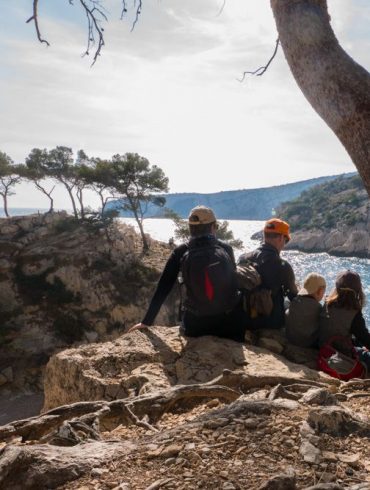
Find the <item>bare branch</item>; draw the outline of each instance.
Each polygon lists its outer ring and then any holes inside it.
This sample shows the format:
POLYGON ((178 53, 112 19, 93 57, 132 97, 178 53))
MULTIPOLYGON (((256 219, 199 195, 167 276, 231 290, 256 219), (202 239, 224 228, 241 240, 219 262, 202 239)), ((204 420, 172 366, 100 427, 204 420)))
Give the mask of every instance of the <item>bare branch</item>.
POLYGON ((216 16, 217 17, 221 15, 223 11, 226 4, 226 0, 223 0, 223 2, 219 11, 216 16))
POLYGON ((81 5, 85 12, 87 18, 88 28, 88 34, 87 47, 85 52, 83 56, 90 54, 90 48, 96 44, 96 35, 97 37, 97 48, 94 55, 93 60, 91 67, 94 65, 97 59, 100 54, 102 47, 105 45, 103 31, 104 33, 104 29, 100 26, 101 19, 98 18, 100 17, 107 22, 107 17, 104 12, 98 0, 90 0, 91 6, 87 5, 86 0, 79 0, 81 5))
POLYGON ((126 0, 122 0, 122 6, 121 17, 121 21, 127 12, 127 5, 126 0))
POLYGON ((25 22, 28 23, 32 21, 33 21, 35 26, 36 31, 38 40, 41 42, 39 43, 44 43, 48 46, 50 46, 49 42, 46 40, 42 38, 38 22, 38 0, 33 0, 33 15, 25 22))
POLYGON ((136 10, 136 14, 135 19, 132 26, 131 31, 131 33, 134 29, 137 22, 138 22, 139 16, 141 14, 142 6, 142 0, 138 0, 137 4, 136 4, 136 0, 135 1, 134 5, 136 6, 137 5, 136 10))
POLYGON ((271 57, 265 66, 259 67, 257 70, 253 71, 245 71, 241 79, 238 79, 238 81, 243 82, 247 74, 255 75, 258 76, 262 76, 267 70, 272 61, 275 57, 277 53, 280 42, 279 38, 277 38, 275 48, 273 53, 271 57))

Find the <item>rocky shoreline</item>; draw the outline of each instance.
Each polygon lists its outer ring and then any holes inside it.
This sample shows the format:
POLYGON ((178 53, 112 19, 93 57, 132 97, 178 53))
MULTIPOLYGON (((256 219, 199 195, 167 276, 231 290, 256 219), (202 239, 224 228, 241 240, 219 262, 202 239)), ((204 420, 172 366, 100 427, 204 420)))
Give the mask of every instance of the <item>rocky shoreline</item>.
POLYGON ((339 228, 329 230, 324 229, 300 230, 292 233, 292 241, 287 244, 286 249, 297 250, 310 253, 317 253, 326 252, 331 255, 349 257, 370 258, 370 221, 366 224, 360 224, 353 226, 343 226, 339 228))
MULTIPOLYGON (((292 231, 292 240, 286 245, 285 250, 298 250, 307 253, 327 253, 334 256, 347 257, 370 258, 370 221, 366 224, 359 224, 352 226, 348 226, 344 225, 334 229, 316 229, 292 231)), ((263 236, 262 231, 253 234, 251 238, 257 240, 262 240, 263 236)))

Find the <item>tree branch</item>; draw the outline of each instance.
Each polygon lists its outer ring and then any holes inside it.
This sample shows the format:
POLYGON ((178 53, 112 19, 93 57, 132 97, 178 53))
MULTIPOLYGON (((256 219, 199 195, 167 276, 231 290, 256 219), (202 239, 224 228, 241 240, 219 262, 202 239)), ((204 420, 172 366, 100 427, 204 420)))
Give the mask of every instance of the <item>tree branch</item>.
POLYGON ((142 0, 138 0, 137 5, 135 0, 134 4, 136 7, 136 11, 135 18, 131 29, 131 33, 133 31, 137 22, 138 22, 139 16, 141 14, 142 6, 142 0))
POLYGON ((85 12, 87 18, 88 28, 88 34, 87 47, 85 52, 83 56, 90 54, 90 50, 91 46, 95 45, 96 41, 95 37, 97 36, 98 40, 97 43, 98 45, 93 58, 92 66, 94 65, 97 59, 100 54, 102 47, 105 45, 103 31, 104 33, 104 29, 100 26, 100 21, 102 20, 97 17, 101 16, 103 20, 107 21, 107 17, 103 11, 102 8, 97 0, 90 0, 92 4, 91 7, 87 5, 86 0, 79 0, 81 5, 85 12))
POLYGON ((271 57, 265 66, 262 66, 257 69, 253 71, 245 71, 241 79, 238 79, 238 81, 243 82, 247 74, 255 75, 258 76, 262 76, 267 70, 269 66, 275 57, 277 53, 280 42, 279 38, 277 38, 275 48, 273 53, 271 57))
POLYGON ((39 28, 38 19, 38 0, 33 0, 33 15, 25 22, 28 23, 32 21, 34 22, 34 23, 38 39, 40 43, 44 43, 48 46, 50 46, 49 42, 41 37, 41 33, 39 28))

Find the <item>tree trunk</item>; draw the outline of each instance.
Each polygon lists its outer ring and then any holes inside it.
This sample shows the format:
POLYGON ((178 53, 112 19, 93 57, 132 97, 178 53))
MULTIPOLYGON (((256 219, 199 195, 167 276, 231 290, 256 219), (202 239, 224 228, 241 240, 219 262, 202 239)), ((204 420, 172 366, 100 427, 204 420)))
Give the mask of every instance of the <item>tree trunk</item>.
POLYGON ((84 219, 85 215, 85 211, 83 201, 83 190, 81 189, 77 189, 77 197, 80 205, 81 213, 81 218, 84 219))
POLYGON ((74 214, 75 218, 78 218, 78 213, 75 202, 72 192, 71 188, 65 183, 64 184, 70 197, 72 203, 73 209, 74 214))
POLYGON ((53 199, 50 194, 49 196, 48 194, 48 197, 50 201, 50 205, 48 213, 52 213, 53 211, 54 200, 53 199))
POLYGON ((143 253, 147 253, 149 249, 149 245, 147 239, 145 235, 143 226, 142 221, 139 216, 137 211, 137 207, 133 201, 133 199, 127 193, 126 197, 130 203, 130 208, 133 213, 139 227, 140 232, 143 246, 143 253))
POLYGON ((7 194, 5 193, 6 194, 2 194, 3 200, 4 212, 6 217, 9 218, 8 208, 7 201, 7 194))
POLYGON ((271 7, 273 11, 281 44, 289 66, 296 81, 305 96, 315 110, 334 132, 346 149, 358 171, 370 197, 370 74, 350 57, 340 46, 331 27, 326 0, 271 0, 271 7))
POLYGON ((46 188, 45 190, 35 179, 34 183, 37 188, 49 198, 50 204, 49 209, 47 213, 52 213, 53 211, 54 200, 53 199, 51 196, 52 193, 55 187, 54 185, 50 192, 47 192, 46 188))

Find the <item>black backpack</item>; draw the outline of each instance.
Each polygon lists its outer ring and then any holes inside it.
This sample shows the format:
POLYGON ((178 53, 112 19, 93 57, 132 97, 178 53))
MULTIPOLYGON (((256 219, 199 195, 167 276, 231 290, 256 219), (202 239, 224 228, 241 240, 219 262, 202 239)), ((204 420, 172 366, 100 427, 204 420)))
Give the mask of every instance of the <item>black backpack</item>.
POLYGON ((236 280, 235 265, 230 255, 215 238, 193 238, 188 244, 188 249, 182 257, 181 268, 182 280, 185 286, 186 293, 183 308, 199 316, 211 316, 231 311, 237 304, 239 297, 236 280))

